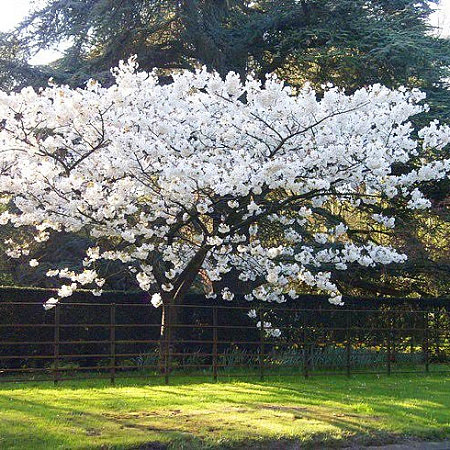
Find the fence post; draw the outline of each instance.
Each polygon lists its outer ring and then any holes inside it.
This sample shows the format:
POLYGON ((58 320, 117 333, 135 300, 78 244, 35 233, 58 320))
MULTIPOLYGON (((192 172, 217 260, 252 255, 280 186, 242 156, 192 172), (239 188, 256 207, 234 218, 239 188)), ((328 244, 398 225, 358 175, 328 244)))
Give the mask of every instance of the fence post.
POLYGON ((214 381, 217 381, 218 375, 218 344, 217 339, 218 341, 217 326, 217 306, 213 306, 213 360, 213 377, 214 381))
POLYGON ((303 357, 304 373, 304 377, 307 378, 309 377, 308 362, 308 336, 307 327, 306 310, 304 310, 303 313, 303 357))
POLYGON ((391 375, 391 338, 392 326, 391 315, 391 311, 389 310, 387 314, 388 314, 388 318, 387 337, 387 375, 391 375))
POLYGON ((110 373, 111 379, 111 384, 115 385, 116 365, 116 304, 112 303, 110 306, 110 356, 111 362, 110 360, 111 369, 110 373))
POLYGON ((170 343, 171 325, 172 305, 170 304, 165 307, 164 315, 165 313, 165 324, 166 328, 165 333, 165 351, 164 370, 164 374, 165 384, 169 385, 169 376, 170 354, 170 343))
POLYGON ((351 373, 351 346, 350 325, 351 327, 350 314, 351 312, 348 310, 346 310, 347 317, 346 324, 346 371, 347 377, 350 377, 351 373))
POLYGON ((425 313, 425 338, 424 347, 425 365, 425 369, 426 373, 429 373, 429 314, 428 309, 425 313))
POLYGON ((434 313, 434 331, 435 337, 431 340, 434 341, 435 353, 436 357, 439 358, 441 353, 440 348, 440 310, 436 310, 438 311, 434 313))
POLYGON ((260 324, 260 353, 259 358, 260 380, 264 382, 264 335, 265 331, 264 322, 263 311, 261 308, 259 312, 260 324))
POLYGON ((53 374, 53 380, 55 385, 58 385, 59 371, 58 372, 59 367, 60 333, 60 304, 55 304, 54 327, 54 351, 53 374))
POLYGON ((392 326, 391 345, 392 349, 391 350, 391 361, 395 363, 396 361, 396 355, 397 351, 396 346, 396 338, 397 332, 396 334, 397 328, 397 309, 392 310, 392 326))

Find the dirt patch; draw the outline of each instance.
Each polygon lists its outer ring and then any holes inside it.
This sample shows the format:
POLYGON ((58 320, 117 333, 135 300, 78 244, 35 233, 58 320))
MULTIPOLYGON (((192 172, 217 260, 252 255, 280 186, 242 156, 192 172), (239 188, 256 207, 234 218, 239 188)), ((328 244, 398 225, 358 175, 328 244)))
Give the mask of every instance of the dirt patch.
POLYGON ((121 420, 136 419, 148 417, 160 417, 161 415, 155 412, 133 412, 131 413, 123 413, 119 414, 115 413, 102 413, 102 416, 110 419, 121 420))
POLYGON ((86 435, 91 436, 101 436, 102 433, 101 430, 100 430, 93 428, 87 428, 85 431, 86 435))
POLYGON ((264 409, 279 411, 293 412, 294 411, 302 412, 306 412, 310 410, 306 407, 287 406, 281 405, 261 405, 261 408, 264 409))
POLYGON ((122 429, 138 429, 144 431, 152 431, 161 433, 168 432, 173 432, 184 433, 189 434, 182 430, 181 430, 177 428, 173 428, 157 427, 149 425, 131 424, 125 424, 120 427, 122 429))
POLYGON ((148 443, 140 445, 141 446, 134 447, 131 449, 129 450, 167 450, 168 446, 160 443, 156 443, 154 442, 152 443, 148 443))

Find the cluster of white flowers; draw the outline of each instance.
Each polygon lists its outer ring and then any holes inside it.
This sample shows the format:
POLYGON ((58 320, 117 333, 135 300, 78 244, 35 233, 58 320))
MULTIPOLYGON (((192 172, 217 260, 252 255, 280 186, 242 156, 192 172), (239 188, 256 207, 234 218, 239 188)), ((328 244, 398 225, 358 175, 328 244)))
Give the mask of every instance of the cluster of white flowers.
MULTIPOLYGON (((258 321, 256 324, 256 328, 260 330, 262 329, 266 337, 270 337, 277 338, 281 336, 281 330, 273 327, 271 322, 263 321, 258 321)), ((252 319, 257 319, 258 315, 255 309, 252 309, 248 311, 247 316, 252 319)))
POLYGON ((228 301, 232 301, 234 298, 234 294, 228 289, 230 288, 224 288, 223 290, 222 288, 221 294, 223 299, 228 301))
POLYGON ((256 325, 257 328, 261 330, 262 329, 266 336, 269 337, 277 338, 281 336, 281 330, 272 326, 271 322, 269 322, 263 321, 265 322, 258 321, 256 325))
MULTIPOLYGON (((98 295, 103 282, 94 270, 97 260, 120 261, 135 277, 142 290, 160 292, 151 298, 156 307, 172 295, 181 295, 199 272, 213 285, 231 271, 251 288, 245 298, 281 302, 296 295, 295 287, 300 281, 330 294, 330 302, 341 304, 341 297, 332 277, 333 270, 348 270, 353 263, 368 267, 405 261, 405 256, 388 247, 376 245, 367 240, 365 245, 352 243, 349 222, 313 229, 315 221, 323 223, 321 212, 328 202, 351 202, 352 206, 388 203, 395 196, 405 197, 410 208, 424 208, 430 205, 419 190, 421 183, 448 177, 450 162, 443 157, 399 176, 392 173, 393 164, 406 163, 420 151, 408 118, 422 111, 423 94, 416 90, 390 90, 379 85, 357 90, 352 96, 330 87, 321 98, 307 85, 296 94, 274 77, 268 77, 264 85, 249 76, 243 83, 235 73, 224 78, 204 70, 175 74, 173 84, 159 84, 156 74, 139 72, 133 59, 113 71, 117 82, 107 89, 91 81, 85 90, 53 85, 36 93, 31 87, 13 94, 0 93, 0 198, 11 198, 18 212, 0 213, 0 224, 36 227, 37 239, 44 242, 51 232, 76 232, 87 229, 96 244, 85 253, 84 272, 50 271, 48 275, 71 279, 71 284, 60 287, 59 298, 70 295, 78 286, 91 285, 98 295), (272 230, 285 230, 274 237, 272 230)), ((425 147, 434 147, 436 156, 450 140, 450 130, 434 122, 419 132, 425 147)), ((385 217, 379 209, 373 220, 393 228, 396 219, 385 217)), ((28 247, 11 244, 10 256, 25 257, 28 247)), ((222 299, 233 300, 231 287, 219 289, 222 299)))
POLYGON ((390 228, 394 228, 395 226, 395 218, 393 217, 386 217, 381 214, 373 214, 372 217, 375 221, 384 225, 385 227, 390 228))

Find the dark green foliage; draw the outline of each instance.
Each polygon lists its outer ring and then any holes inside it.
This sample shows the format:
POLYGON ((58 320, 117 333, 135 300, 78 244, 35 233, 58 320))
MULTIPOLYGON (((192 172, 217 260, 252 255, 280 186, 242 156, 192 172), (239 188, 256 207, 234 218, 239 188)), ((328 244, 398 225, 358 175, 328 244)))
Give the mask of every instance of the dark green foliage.
MULTIPOLYGON (((20 286, 36 286, 50 288, 61 286, 62 280, 56 277, 49 277, 45 274, 52 269, 67 269, 79 272, 83 271, 82 261, 86 255, 86 249, 92 246, 92 241, 83 234, 65 234, 55 233, 44 245, 33 243, 30 255, 16 259, 6 257, 0 266, 9 277, 0 280, 7 284, 12 284, 20 286), (31 258, 39 260, 38 267, 30 267, 29 262, 31 258)), ((112 290, 130 290, 137 289, 137 284, 135 278, 123 269, 123 265, 117 261, 105 261, 96 267, 98 274, 107 278, 103 289, 112 290)), ((19 231, 10 229, 0 234, 13 235, 17 238, 19 231)))
POLYGON ((272 20, 266 32, 265 56, 261 58, 263 71, 283 70, 289 80, 302 82, 306 79, 316 84, 330 82, 351 89, 368 84, 381 83, 390 86, 409 85, 430 86, 448 73, 449 56, 449 42, 431 36, 427 20, 431 12, 430 2, 403 0, 390 1, 384 0, 361 1, 347 0, 305 0, 301 1, 289 0, 276 2, 270 0, 259 2, 261 7, 272 20))
POLYGON ((38 67, 30 65, 27 61, 29 57, 29 53, 16 37, 5 33, 0 33, 0 89, 7 90, 19 89, 27 85, 40 86, 46 83, 52 71, 51 68, 38 67))
POLYGON ((374 0, 370 1, 342 0, 264 0, 253 2, 242 0, 126 0, 119 2, 112 0, 49 0, 46 6, 36 11, 19 27, 17 35, 22 45, 31 52, 70 41, 70 46, 56 66, 59 75, 77 85, 91 77, 109 79, 109 68, 136 53, 143 68, 190 68, 205 65, 222 73, 234 70, 242 74, 252 69, 262 76, 266 73, 276 71, 294 84, 302 83, 307 79, 317 85, 330 81, 350 89, 367 84, 382 83, 393 87, 401 84, 430 87, 448 73, 449 42, 432 37, 427 20, 431 12, 430 2, 406 0, 374 0))
POLYGON ((191 68, 203 64, 223 72, 233 69, 241 70, 246 67, 245 48, 239 30, 234 27, 236 18, 246 9, 246 1, 234 0, 188 0, 180 1, 158 0, 128 0, 119 2, 112 0, 54 0, 32 14, 20 26, 17 33, 21 42, 33 52, 68 41, 70 45, 63 57, 55 66, 57 76, 77 86, 92 77, 108 82, 110 78, 109 68, 134 54, 139 55, 139 62, 143 68, 191 68))

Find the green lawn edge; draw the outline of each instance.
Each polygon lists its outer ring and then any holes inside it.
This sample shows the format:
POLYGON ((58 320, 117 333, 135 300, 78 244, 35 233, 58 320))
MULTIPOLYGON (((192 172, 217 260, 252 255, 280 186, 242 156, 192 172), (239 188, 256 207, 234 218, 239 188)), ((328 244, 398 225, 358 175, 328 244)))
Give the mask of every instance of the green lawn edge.
POLYGON ((198 378, 172 377, 170 385, 161 384, 161 380, 119 379, 114 387, 106 380, 66 381, 57 386, 46 382, 0 384, 0 449, 105 449, 170 448, 176 449, 263 448, 289 448, 294 443, 304 448, 336 448, 356 443, 360 445, 392 443, 410 439, 439 440, 450 437, 450 376, 446 374, 414 375, 394 374, 390 376, 382 375, 358 375, 348 379, 341 376, 325 376, 308 379, 288 377, 274 378, 263 382, 253 378, 213 382, 198 378))

